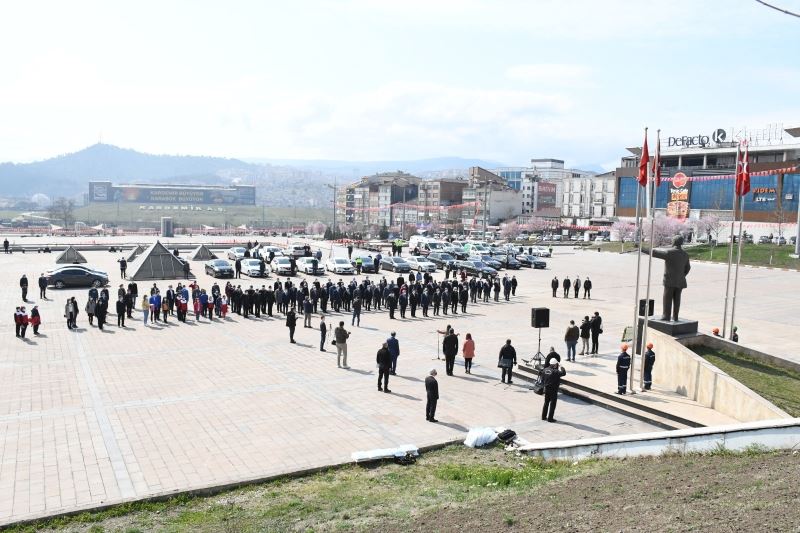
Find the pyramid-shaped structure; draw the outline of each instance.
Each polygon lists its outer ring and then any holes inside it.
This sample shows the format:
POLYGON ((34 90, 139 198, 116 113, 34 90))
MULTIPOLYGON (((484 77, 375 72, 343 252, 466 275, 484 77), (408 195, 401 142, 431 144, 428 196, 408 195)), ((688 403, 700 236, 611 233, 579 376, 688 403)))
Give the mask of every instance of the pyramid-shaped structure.
POLYGON ((148 248, 138 257, 135 270, 128 276, 133 280, 154 280, 177 279, 184 278, 184 262, 170 252, 158 241, 148 248))
POLYGON ((68 246, 56 259, 56 264, 66 264, 87 263, 86 258, 72 246, 68 246))
POLYGON ((131 253, 128 257, 127 261, 133 261, 147 249, 142 245, 140 243, 131 253))
POLYGON ((201 244, 200 246, 190 253, 189 258, 191 260, 202 261, 206 261, 219 258, 205 245, 201 244))

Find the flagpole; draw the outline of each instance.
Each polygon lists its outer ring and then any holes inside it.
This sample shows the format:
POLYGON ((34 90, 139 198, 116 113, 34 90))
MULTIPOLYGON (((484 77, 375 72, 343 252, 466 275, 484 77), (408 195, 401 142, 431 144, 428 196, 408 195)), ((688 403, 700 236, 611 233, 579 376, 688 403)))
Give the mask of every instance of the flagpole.
MULTIPOLYGON (((736 192, 736 181, 734 178, 733 184, 732 219, 729 240, 729 255, 726 280, 726 288, 724 306, 723 319, 722 338, 726 338, 727 324, 727 317, 729 294, 731 269, 733 257, 733 238, 736 216, 737 195, 736 192)), ((741 146, 737 144, 736 164, 734 175, 738 174, 741 146)))
POLYGON ((660 128, 657 133, 656 157, 654 163, 653 179, 648 181, 648 186, 651 187, 650 201, 651 205, 650 210, 651 215, 650 222, 650 243, 647 270, 647 277, 644 320, 641 347, 642 360, 640 366, 640 388, 644 389, 644 354, 646 347, 648 333, 649 315, 649 301, 651 281, 651 273, 654 243, 655 211, 655 198, 656 194, 655 185, 655 180, 660 170, 660 128))
MULTIPOLYGON (((642 188, 637 176, 637 191, 636 214, 636 230, 635 234, 638 241, 636 275, 635 300, 633 308, 633 328, 631 358, 631 365, 629 371, 629 387, 631 394, 635 394, 633 387, 634 364, 638 334, 638 308, 640 281, 642 240, 641 235, 641 221, 640 210, 642 188)), ((647 134, 648 128, 645 128, 645 141, 642 148, 642 152, 639 165, 641 165, 641 159, 644 158, 650 159, 647 153, 647 134)), ((649 171, 646 170, 646 174, 649 180, 649 171)), ((646 169, 650 166, 648 162, 646 169)))
POLYGON ((738 275, 742 249, 742 234, 744 201, 745 195, 741 195, 740 212, 740 216, 738 238, 738 246, 737 259, 735 268, 734 285, 731 312, 731 327, 729 339, 733 338, 734 321, 735 315, 736 301, 738 285, 738 275))

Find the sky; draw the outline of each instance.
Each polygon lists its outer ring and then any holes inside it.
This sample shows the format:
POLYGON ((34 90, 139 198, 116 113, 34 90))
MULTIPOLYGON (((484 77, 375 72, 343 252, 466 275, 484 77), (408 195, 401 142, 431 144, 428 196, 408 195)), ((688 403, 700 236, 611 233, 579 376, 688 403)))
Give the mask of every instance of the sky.
MULTIPOLYGON (((440 0, 146 1, 39 1, 2 3, 0 13, 0 161, 27 162, 79 150, 99 141, 151 153, 257 158, 392 160, 453 156, 488 159, 515 166, 527 164, 531 158, 559 157, 572 166, 614 168, 628 146, 640 146, 645 125, 666 135, 707 134, 720 127, 800 126, 800 20, 763 7, 752 0, 440 0)), ((784 8, 800 11, 800 0, 773 0, 784 8)))

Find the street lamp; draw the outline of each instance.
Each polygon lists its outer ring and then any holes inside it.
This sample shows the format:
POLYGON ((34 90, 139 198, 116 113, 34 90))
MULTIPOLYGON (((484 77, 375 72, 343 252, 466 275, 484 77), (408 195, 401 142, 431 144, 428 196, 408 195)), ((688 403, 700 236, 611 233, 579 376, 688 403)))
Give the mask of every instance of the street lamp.
POLYGON ((333 209, 333 228, 331 233, 334 240, 336 236, 336 192, 337 188, 335 179, 333 185, 325 184, 328 188, 332 189, 333 193, 333 199, 332 203, 333 209))

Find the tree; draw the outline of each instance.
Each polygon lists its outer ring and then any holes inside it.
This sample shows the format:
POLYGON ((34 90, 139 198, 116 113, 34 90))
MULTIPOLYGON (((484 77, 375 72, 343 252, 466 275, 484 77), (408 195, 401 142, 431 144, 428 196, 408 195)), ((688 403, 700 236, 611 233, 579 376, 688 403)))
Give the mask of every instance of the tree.
POLYGON ((382 240, 388 239, 389 233, 387 226, 384 223, 380 229, 378 233, 378 238, 382 240))
POLYGON ((320 235, 326 233, 327 225, 319 221, 307 224, 306 229, 306 233, 312 235, 320 235))
MULTIPOLYGON (((653 230, 653 239, 651 245, 655 247, 667 245, 671 243, 675 235, 684 234, 687 230, 687 226, 685 221, 683 220, 665 216, 659 216, 655 218, 653 230)), ((651 232, 651 219, 643 221, 642 226, 642 239, 649 239, 651 232)))
POLYGON ((713 251, 719 240, 719 236, 722 230, 725 225, 719 216, 711 214, 694 221, 693 226, 695 231, 698 235, 703 234, 708 236, 711 243, 711 258, 713 261, 713 251))
POLYGON ((413 236, 417 234, 417 227, 413 224, 406 224, 404 228, 402 237, 405 241, 409 239, 413 236))
POLYGON ((783 236, 784 230, 784 225, 789 222, 788 218, 783 208, 783 203, 780 199, 776 199, 776 206, 775 210, 773 214, 773 219, 777 227, 778 242, 780 243, 780 238, 784 237, 783 236))
POLYGON ((75 202, 71 199, 67 199, 63 197, 58 197, 51 205, 48 209, 48 217, 54 221, 62 222, 65 229, 69 227, 75 220, 74 216, 75 202))
POLYGON ((520 232, 520 228, 517 222, 510 222, 505 224, 501 230, 501 234, 502 238, 510 241, 515 240, 518 236, 520 232))
POLYGON ((624 251, 624 242, 633 238, 635 231, 635 225, 629 222, 621 221, 617 221, 612 224, 611 230, 615 232, 619 235, 621 246, 621 252, 624 251))
POLYGON ((324 236, 324 240, 333 240, 334 236, 332 231, 330 227, 328 227, 325 229, 324 236))

